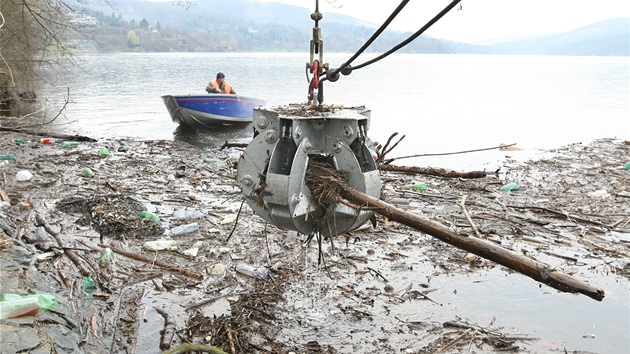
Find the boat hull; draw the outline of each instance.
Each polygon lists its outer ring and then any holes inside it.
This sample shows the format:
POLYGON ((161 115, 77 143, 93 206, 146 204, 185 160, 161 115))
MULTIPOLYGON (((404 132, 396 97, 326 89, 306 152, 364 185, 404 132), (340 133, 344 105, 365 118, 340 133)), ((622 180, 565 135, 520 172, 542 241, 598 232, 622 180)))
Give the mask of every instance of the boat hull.
POLYGON ((206 95, 163 95, 162 99, 167 108, 171 117, 172 121, 180 125, 199 130, 209 129, 223 126, 242 125, 246 125, 252 122, 253 118, 253 109, 257 107, 265 105, 266 101, 255 98, 235 95, 231 94, 208 94, 206 95))

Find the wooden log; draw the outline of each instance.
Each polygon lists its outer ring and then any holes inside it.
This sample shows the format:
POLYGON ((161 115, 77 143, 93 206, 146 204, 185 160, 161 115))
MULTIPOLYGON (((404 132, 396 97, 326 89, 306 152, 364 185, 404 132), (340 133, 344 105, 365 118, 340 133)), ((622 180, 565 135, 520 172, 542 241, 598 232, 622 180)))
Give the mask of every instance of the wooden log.
POLYGON ((494 243, 474 237, 460 235, 440 223, 425 219, 416 214, 410 213, 359 191, 331 176, 319 176, 328 183, 335 183, 339 185, 340 196, 355 204, 369 209, 392 220, 416 229, 430 235, 454 246, 495 262, 563 292, 580 293, 599 301, 603 299, 605 295, 603 290, 592 287, 586 283, 559 271, 552 269, 546 264, 533 260, 518 253, 505 249, 494 243))
POLYGON ((114 252, 125 256, 130 258, 144 262, 153 264, 164 269, 176 272, 197 280, 202 280, 203 276, 185 269, 179 268, 169 264, 167 264, 158 260, 153 260, 147 257, 137 254, 129 252, 124 251, 116 248, 110 245, 99 244, 100 247, 106 248, 110 248, 114 252))
POLYGON ((408 174, 421 174, 444 177, 455 178, 463 178, 467 179, 480 178, 485 178, 487 175, 485 171, 481 171, 459 172, 449 169, 443 168, 421 167, 409 166, 401 166, 381 164, 382 165, 378 165, 378 169, 382 171, 398 172, 408 174))

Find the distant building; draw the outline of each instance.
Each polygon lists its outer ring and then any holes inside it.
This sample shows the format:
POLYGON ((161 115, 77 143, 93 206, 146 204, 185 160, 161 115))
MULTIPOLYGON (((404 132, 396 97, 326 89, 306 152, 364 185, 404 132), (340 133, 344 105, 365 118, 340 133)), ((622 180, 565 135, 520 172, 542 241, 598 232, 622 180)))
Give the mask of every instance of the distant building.
POLYGON ((74 14, 73 18, 70 20, 70 24, 75 27, 95 27, 97 24, 97 19, 94 17, 89 15, 79 13, 75 14, 74 14))

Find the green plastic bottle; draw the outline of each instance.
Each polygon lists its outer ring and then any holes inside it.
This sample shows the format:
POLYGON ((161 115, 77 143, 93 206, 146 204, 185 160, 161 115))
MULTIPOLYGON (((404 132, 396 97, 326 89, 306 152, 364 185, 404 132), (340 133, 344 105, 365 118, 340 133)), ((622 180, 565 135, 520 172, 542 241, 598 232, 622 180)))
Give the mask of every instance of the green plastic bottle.
POLYGON ((145 219, 150 219, 156 222, 160 222, 160 218, 156 215, 150 212, 146 211, 142 211, 140 214, 140 218, 145 219))
POLYGON ((97 289, 95 281, 89 276, 87 277, 85 277, 82 282, 83 289, 85 293, 90 294, 94 293, 96 290, 97 289))
POLYGON ((411 185, 407 186, 410 188, 414 190, 426 190, 427 188, 427 184, 424 182, 418 182, 420 183, 415 183, 411 185))
POLYGON ((88 167, 87 167, 83 169, 83 175, 87 177, 92 178, 95 176, 94 172, 88 167))
POLYGON ((15 142, 16 144, 21 145, 25 143, 25 140, 20 138, 21 139, 16 139, 15 142))
POLYGON ((624 170, 630 170, 630 161, 627 161, 629 162, 625 165, 624 170))
POLYGON ((214 158, 206 157, 204 160, 205 163, 214 163, 218 161, 216 158, 214 158))
POLYGON ((515 190, 519 188, 519 185, 516 183, 510 183, 505 185, 500 188, 501 191, 510 191, 515 190))
POLYGON ((79 142, 73 141, 63 141, 61 144, 62 147, 73 147, 79 145, 79 142))
POLYGON ((103 268, 104 268, 110 265, 113 259, 113 251, 109 248, 103 248, 100 253, 99 266, 103 268))
POLYGON ((0 156, 0 160, 15 160, 15 155, 13 154, 1 154, 0 156))
POLYGON ((106 149, 102 149, 99 151, 99 155, 104 157, 109 155, 109 150, 105 148, 106 149))

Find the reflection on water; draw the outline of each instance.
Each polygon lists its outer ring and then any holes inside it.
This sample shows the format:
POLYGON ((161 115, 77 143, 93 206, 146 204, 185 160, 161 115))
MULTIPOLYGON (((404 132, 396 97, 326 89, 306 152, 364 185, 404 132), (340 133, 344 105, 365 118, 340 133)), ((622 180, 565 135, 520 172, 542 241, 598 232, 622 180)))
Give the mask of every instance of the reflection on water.
POLYGON ((211 149, 218 149, 227 142, 234 143, 248 143, 253 138, 253 126, 251 123, 246 125, 237 125, 213 128, 212 130, 202 131, 189 128, 185 126, 178 125, 173 132, 173 139, 175 140, 182 141, 195 146, 211 149))

